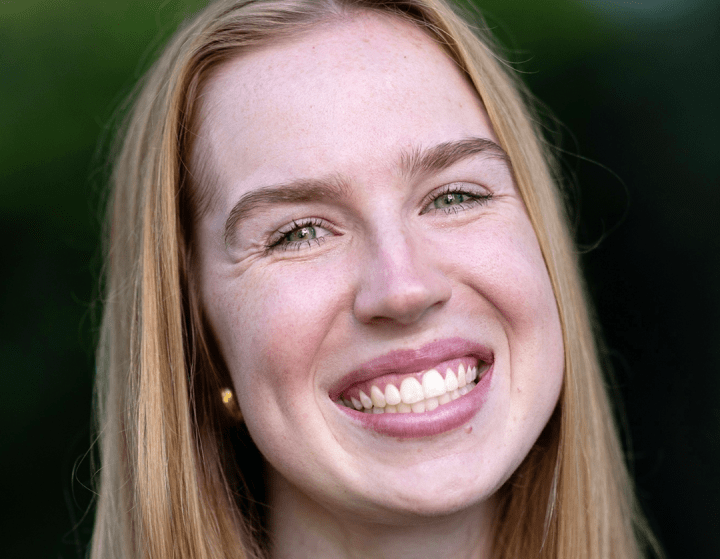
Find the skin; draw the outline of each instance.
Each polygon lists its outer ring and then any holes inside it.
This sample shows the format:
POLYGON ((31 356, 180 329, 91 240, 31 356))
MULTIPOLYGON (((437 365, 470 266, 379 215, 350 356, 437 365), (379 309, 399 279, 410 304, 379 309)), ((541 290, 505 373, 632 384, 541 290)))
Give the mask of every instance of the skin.
POLYGON ((197 143, 218 178, 212 186, 213 203, 198 224, 196 260, 204 309, 229 371, 249 432, 267 461, 274 558, 489 557, 495 493, 526 456, 556 407, 563 376, 563 343, 555 299, 537 240, 507 164, 502 159, 480 153, 441 171, 410 176, 401 172, 402 153, 470 137, 497 140, 477 93, 443 51, 421 31, 408 23, 382 16, 362 14, 321 27, 300 38, 247 54, 224 65, 205 86, 197 143), (403 440, 380 435, 357 425, 327 396, 332 385, 362 363, 396 349, 412 349, 453 336, 479 342, 493 349, 495 370, 486 403, 464 427, 430 437, 403 440), (290 180, 340 176, 347 189, 339 199, 273 205, 245 216, 225 238, 225 221, 236 202, 249 191, 290 180), (314 233, 323 240, 268 251, 270 245, 304 218, 321 219, 314 233), (467 193, 462 203, 451 201, 449 210, 435 205, 446 184, 467 193))

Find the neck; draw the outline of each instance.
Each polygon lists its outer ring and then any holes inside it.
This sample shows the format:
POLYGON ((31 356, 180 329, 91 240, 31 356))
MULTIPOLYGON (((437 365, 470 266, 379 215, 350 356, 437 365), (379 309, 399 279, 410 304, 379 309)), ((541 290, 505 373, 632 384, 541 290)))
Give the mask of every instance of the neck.
POLYGON ((486 559, 490 557, 491 547, 491 508, 486 502, 462 511, 442 516, 409 518, 404 516, 396 521, 386 523, 364 520, 358 515, 347 515, 337 511, 332 511, 309 498, 276 474, 270 485, 270 527, 272 550, 271 559, 305 559, 309 557, 320 559, 417 559, 442 557, 448 559, 486 559))

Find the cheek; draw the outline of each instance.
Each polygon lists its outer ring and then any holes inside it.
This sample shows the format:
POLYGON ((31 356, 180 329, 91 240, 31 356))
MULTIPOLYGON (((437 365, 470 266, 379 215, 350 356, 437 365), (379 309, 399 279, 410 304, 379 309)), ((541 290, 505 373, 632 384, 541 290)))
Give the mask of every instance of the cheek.
POLYGON ((505 304, 512 376, 510 385, 513 414, 512 419, 521 430, 535 424, 533 431, 543 428, 557 402, 564 374, 564 348, 561 324, 553 289, 540 248, 533 230, 528 222, 525 228, 525 234, 513 238, 515 257, 508 262, 506 281, 507 288, 506 295, 501 304, 505 304))
POLYGON ((507 342, 508 357, 512 374, 509 383, 515 399, 534 399, 534 406, 549 402, 554 406, 562 381, 564 366, 564 353, 562 331, 554 292, 536 236, 528 219, 524 215, 513 221, 497 222, 483 231, 482 242, 474 244, 462 282, 471 287, 502 325, 507 342))
POLYGON ((322 274, 306 262, 302 265, 250 269, 214 296, 211 324, 219 339, 221 352, 227 364, 249 432, 265 457, 276 466, 291 470, 308 458, 302 455, 304 446, 296 442, 313 440, 325 430, 316 406, 310 405, 316 395, 315 366, 324 360, 323 349, 336 320, 342 315, 337 308, 344 303, 347 281, 342 282, 332 267, 322 266, 322 274))
POLYGON ((474 286, 484 294, 483 299, 492 305, 495 316, 499 315, 507 345, 500 355, 502 368, 507 373, 498 377, 498 387, 505 412, 497 415, 503 425, 498 431, 503 433, 503 444, 515 440, 512 463, 519 464, 534 443, 555 409, 562 386, 564 370, 564 350, 561 324, 552 285, 534 231, 527 219, 510 226, 498 228, 479 251, 473 273, 474 286))
POLYGON ((220 340, 221 349, 243 404, 243 393, 261 394, 267 399, 287 401, 288 393, 312 388, 312 369, 317 360, 322 344, 340 314, 336 310, 343 300, 342 286, 347 284, 325 266, 285 266, 276 264, 273 269, 249 269, 227 289, 215 297, 213 328, 220 340))
POLYGON ((558 322, 557 308, 552 287, 536 236, 527 218, 519 218, 514 220, 502 220, 484 225, 483 230, 476 237, 481 240, 470 245, 468 252, 462 255, 464 261, 457 264, 464 278, 464 283, 468 283, 492 306, 507 329, 517 334, 537 332, 558 322))

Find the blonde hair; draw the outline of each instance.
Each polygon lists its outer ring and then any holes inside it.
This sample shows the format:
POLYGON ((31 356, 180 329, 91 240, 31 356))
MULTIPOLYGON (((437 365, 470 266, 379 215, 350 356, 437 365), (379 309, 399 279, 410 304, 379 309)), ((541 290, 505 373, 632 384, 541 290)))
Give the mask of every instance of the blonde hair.
POLYGON ((474 85, 487 110, 498 139, 509 156, 516 181, 540 243, 558 304, 565 345, 565 373, 560 401, 545 430, 525 460, 502 489, 494 537, 494 556, 499 558, 634 559, 642 556, 641 541, 655 543, 637 508, 604 385, 588 305, 554 167, 523 88, 494 53, 490 37, 483 37, 441 0, 222 0, 209 6, 176 35, 138 89, 139 95, 120 135, 108 212, 106 294, 97 365, 96 406, 101 462, 92 558, 246 558, 263 556, 262 510, 253 504, 263 499, 259 457, 243 428, 233 424, 222 411, 218 390, 230 382, 211 338, 207 336, 191 270, 193 223, 206 198, 201 185, 194 183, 188 171, 199 93, 211 72, 227 60, 253 48, 310 30, 316 25, 367 10, 393 15, 421 27, 448 52, 474 85))

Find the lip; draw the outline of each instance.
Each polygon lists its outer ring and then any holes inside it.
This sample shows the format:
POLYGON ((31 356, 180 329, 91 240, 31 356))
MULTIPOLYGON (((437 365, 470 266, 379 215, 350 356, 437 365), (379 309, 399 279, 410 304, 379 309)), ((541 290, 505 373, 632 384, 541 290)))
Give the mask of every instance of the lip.
POLYGON ((417 349, 403 350, 395 350, 362 364, 359 368, 349 373, 334 385, 329 394, 331 400, 336 401, 340 395, 351 386, 357 383, 368 381, 390 373, 407 374, 414 373, 430 369, 439 363, 453 359, 468 356, 475 357, 489 364, 493 362, 493 353, 487 346, 461 338, 456 337, 433 341, 417 349))
POLYGON ((493 362, 472 391, 457 399, 441 406, 430 412, 416 413, 372 414, 360 412, 344 406, 337 407, 352 420, 358 423, 363 427, 383 435, 390 436, 401 439, 406 439, 433 436, 460 428, 473 418, 482 408, 488 397, 494 369, 493 362))

